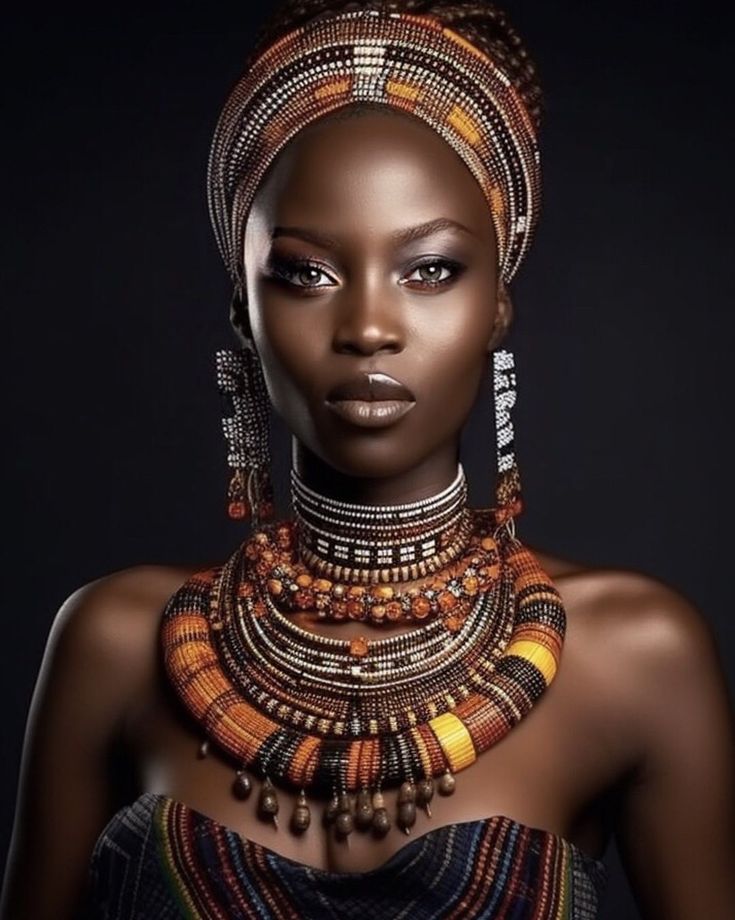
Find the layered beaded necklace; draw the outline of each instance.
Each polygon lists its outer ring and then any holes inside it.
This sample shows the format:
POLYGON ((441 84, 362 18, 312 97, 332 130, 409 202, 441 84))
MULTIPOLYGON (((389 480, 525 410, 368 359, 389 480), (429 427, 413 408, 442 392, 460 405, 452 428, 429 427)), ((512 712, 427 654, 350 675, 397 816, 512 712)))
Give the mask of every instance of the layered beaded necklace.
POLYGON ((407 834, 415 822, 417 805, 429 810, 433 793, 452 794, 456 773, 474 762, 477 755, 501 739, 531 708, 556 674, 567 624, 559 593, 532 553, 520 543, 497 509, 469 509, 464 472, 460 464, 453 484, 428 500, 389 506, 368 506, 336 501, 311 490, 292 472, 293 519, 259 527, 223 564, 194 575, 171 598, 163 614, 162 637, 166 670, 181 699, 203 728, 206 746, 210 740, 235 760, 234 792, 244 799, 251 795, 253 773, 262 780, 257 800, 259 816, 276 821, 279 808, 277 784, 300 792, 289 824, 294 833, 304 833, 312 820, 307 795, 326 800, 325 821, 342 838, 357 829, 383 836, 394 823, 385 806, 382 787, 400 786, 395 824, 407 834), (343 638, 307 630, 294 621, 293 611, 310 612, 321 620, 349 620, 388 624, 397 620, 416 621, 413 629, 396 636, 343 638))

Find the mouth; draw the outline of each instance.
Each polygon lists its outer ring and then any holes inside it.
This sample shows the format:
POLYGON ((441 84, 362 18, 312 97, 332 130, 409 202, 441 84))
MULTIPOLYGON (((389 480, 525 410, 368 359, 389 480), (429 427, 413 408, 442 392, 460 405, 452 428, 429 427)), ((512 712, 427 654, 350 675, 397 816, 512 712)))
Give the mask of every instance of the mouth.
POLYGON ((376 372, 360 374, 335 386, 328 394, 326 404, 336 414, 346 421, 362 427, 380 427, 390 424, 407 414, 415 405, 415 396, 406 386, 387 374, 376 372))

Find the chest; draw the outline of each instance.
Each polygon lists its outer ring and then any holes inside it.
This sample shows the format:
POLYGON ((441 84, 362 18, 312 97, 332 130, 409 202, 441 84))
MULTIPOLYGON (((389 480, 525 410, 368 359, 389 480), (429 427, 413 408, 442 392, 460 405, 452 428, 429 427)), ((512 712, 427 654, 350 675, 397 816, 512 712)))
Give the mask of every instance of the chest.
MULTIPOLYGON (((505 737, 478 756, 474 763, 457 773, 455 791, 450 795, 435 793, 427 809, 419 807, 409 835, 401 831, 393 819, 391 830, 381 839, 357 830, 344 839, 323 826, 324 801, 307 798, 312 820, 307 831, 295 836, 288 827, 297 802, 297 792, 277 787, 278 813, 276 821, 260 818, 257 807, 260 780, 252 776, 253 791, 245 801, 232 793, 237 765, 211 743, 205 757, 199 751, 204 735, 170 688, 162 671, 153 675, 149 689, 130 715, 126 741, 133 758, 142 791, 163 793, 258 844, 306 865, 338 872, 369 872, 393 857, 410 840, 442 826, 500 815, 532 828, 540 828, 561 836, 595 857, 603 853, 610 832, 602 802, 617 777, 618 762, 604 738, 604 713, 592 694, 580 694, 572 655, 531 711, 505 737)), ((388 814, 394 819, 398 811, 397 789, 385 789, 384 796, 388 814)))

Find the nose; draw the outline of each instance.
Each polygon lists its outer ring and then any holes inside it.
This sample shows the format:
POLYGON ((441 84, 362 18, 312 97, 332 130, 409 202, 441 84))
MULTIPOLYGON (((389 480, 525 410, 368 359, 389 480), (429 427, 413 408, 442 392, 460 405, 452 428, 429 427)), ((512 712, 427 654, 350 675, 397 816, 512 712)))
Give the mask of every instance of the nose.
POLYGON ((372 355, 378 353, 397 353, 404 349, 405 341, 405 334, 399 306, 383 287, 374 290, 358 289, 345 290, 337 309, 333 341, 333 348, 337 353, 348 354, 372 355))

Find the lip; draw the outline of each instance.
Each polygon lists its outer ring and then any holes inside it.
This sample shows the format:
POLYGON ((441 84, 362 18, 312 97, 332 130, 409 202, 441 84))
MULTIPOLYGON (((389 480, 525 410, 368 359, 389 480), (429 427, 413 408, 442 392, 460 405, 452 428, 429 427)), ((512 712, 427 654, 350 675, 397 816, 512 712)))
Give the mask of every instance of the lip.
POLYGON ((349 400, 328 401, 327 404, 330 409, 346 421, 359 426, 372 428, 385 426, 394 422, 410 411, 415 405, 414 401, 404 400, 349 400))
POLYGON ((330 390, 326 402, 327 406, 342 419, 357 426, 372 428, 387 426, 407 414, 415 405, 415 396, 406 386, 389 375, 379 372, 369 372, 357 375, 340 383, 330 390))
POLYGON ((341 382, 331 389, 327 397, 327 402, 334 402, 348 400, 356 400, 368 402, 375 401, 392 401, 401 400, 415 402, 414 394, 404 384, 387 374, 380 372, 364 372, 341 382))

